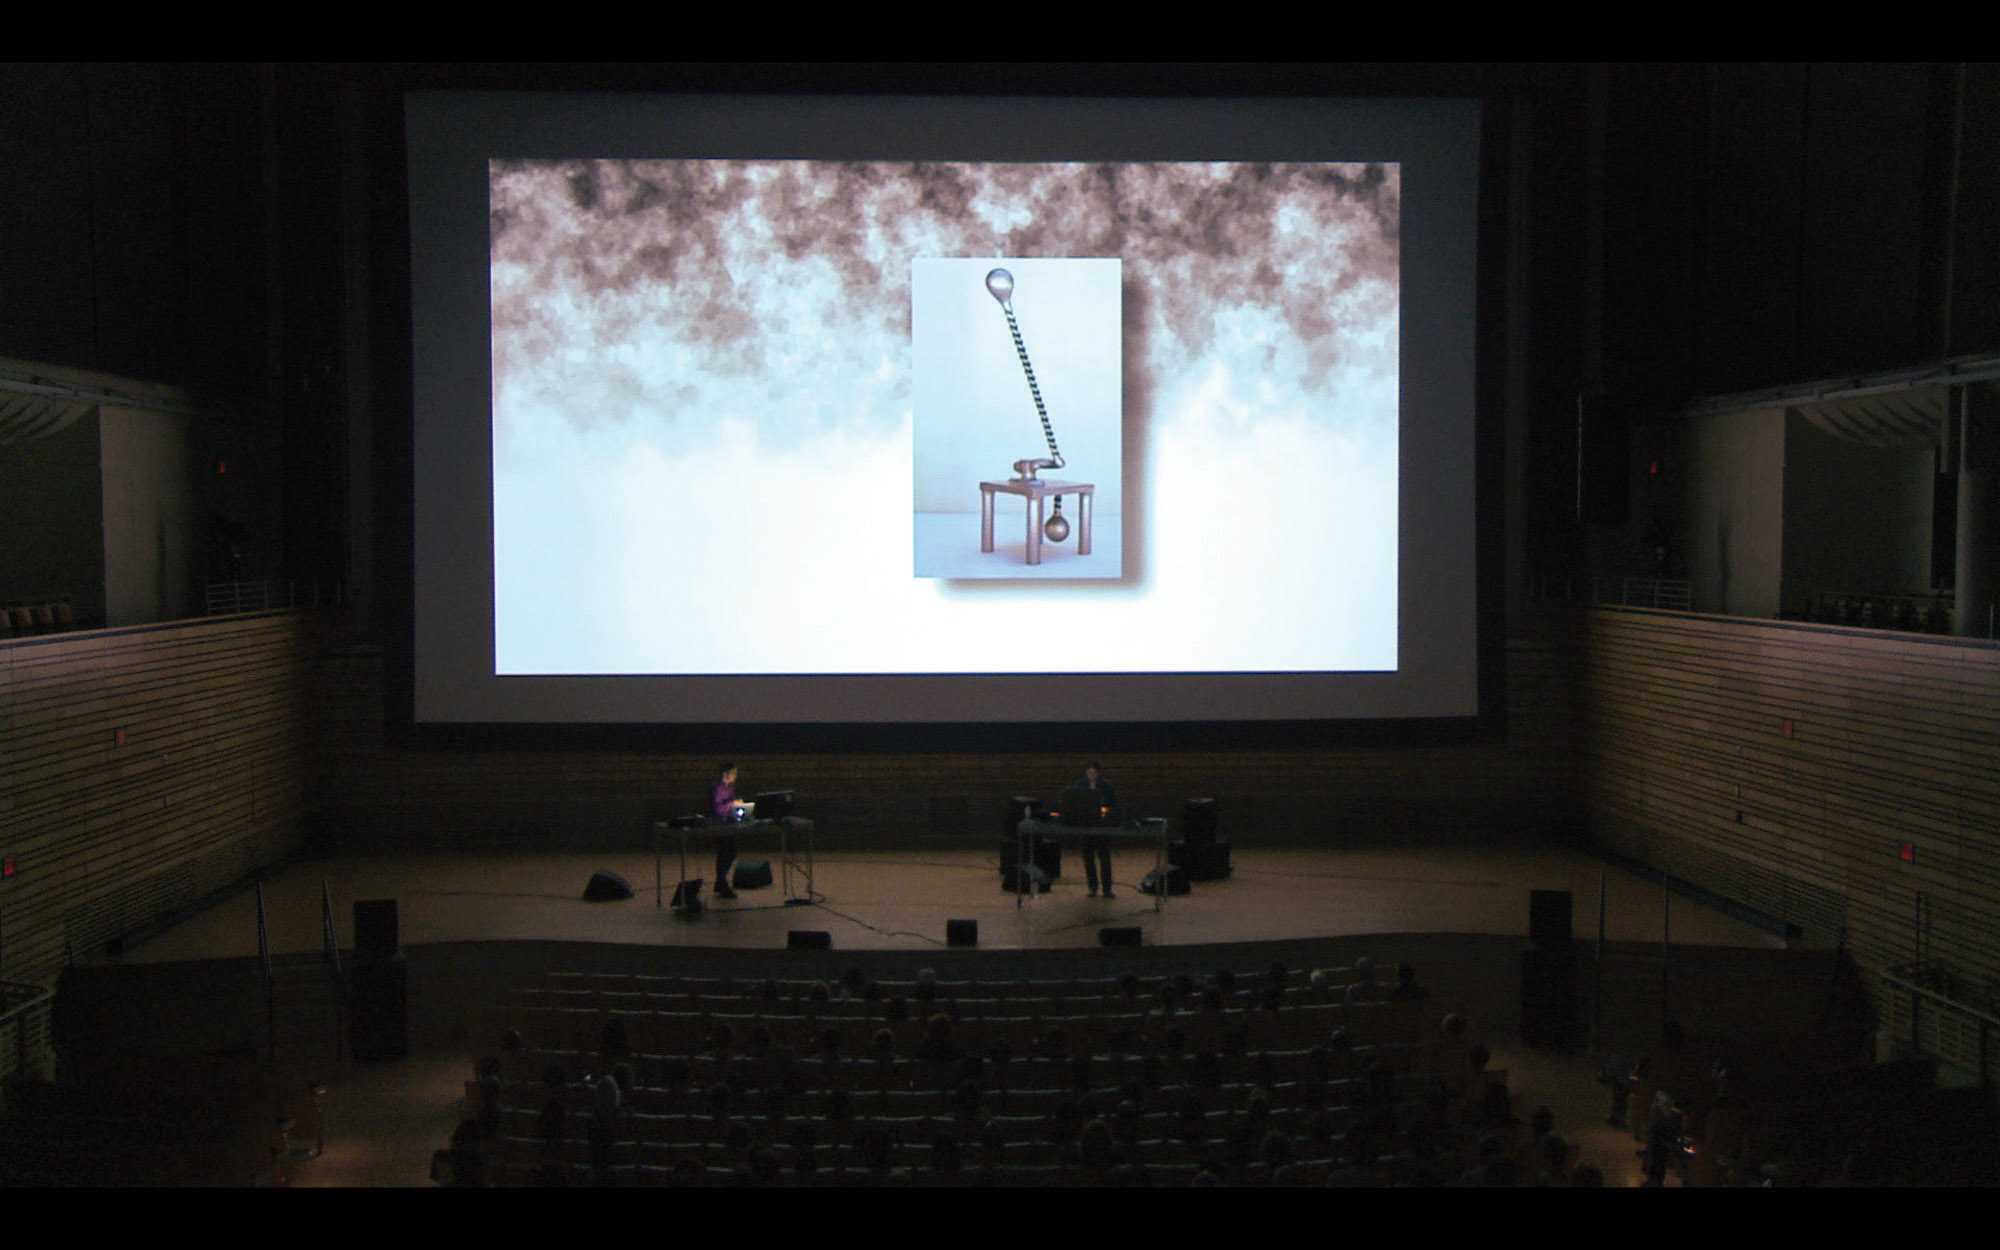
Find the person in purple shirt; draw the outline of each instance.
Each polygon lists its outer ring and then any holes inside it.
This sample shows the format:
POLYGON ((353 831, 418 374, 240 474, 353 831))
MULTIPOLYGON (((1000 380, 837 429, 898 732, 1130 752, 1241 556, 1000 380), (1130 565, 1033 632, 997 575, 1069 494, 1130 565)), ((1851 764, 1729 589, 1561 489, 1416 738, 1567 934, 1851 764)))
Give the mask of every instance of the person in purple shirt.
MULTIPOLYGON (((732 820, 732 809, 737 801, 736 789, 737 767, 733 762, 726 761, 721 765, 711 793, 711 815, 718 822, 732 820)), ((737 854, 736 836, 730 833, 716 833, 715 838, 716 864, 714 891, 717 898, 733 899, 737 896, 729 880, 729 873, 737 854)))

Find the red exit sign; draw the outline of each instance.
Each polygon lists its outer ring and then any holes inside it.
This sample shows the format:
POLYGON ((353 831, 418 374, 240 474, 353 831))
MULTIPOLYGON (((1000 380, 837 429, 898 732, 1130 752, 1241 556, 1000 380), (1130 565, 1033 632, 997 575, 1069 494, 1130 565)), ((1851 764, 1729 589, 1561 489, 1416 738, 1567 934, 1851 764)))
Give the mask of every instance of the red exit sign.
POLYGON ((11 877, 17 870, 17 864, 16 857, 10 855, 0 859, 0 878, 11 877))

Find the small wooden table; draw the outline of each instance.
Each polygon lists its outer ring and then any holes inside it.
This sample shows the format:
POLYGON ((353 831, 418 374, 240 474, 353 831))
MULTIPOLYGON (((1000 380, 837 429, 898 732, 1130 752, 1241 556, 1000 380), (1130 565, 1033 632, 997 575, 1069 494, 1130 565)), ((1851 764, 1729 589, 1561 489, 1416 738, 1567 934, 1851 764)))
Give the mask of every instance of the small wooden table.
POLYGON ((1044 518, 1044 499, 1049 496, 1078 495, 1076 528, 1077 554, 1085 557, 1092 553, 1091 525, 1094 484, 1042 479, 1010 479, 981 482, 981 553, 994 552, 994 520, 996 492, 1023 496, 1026 501, 1027 523, 1025 564, 1032 566, 1040 565, 1044 518))

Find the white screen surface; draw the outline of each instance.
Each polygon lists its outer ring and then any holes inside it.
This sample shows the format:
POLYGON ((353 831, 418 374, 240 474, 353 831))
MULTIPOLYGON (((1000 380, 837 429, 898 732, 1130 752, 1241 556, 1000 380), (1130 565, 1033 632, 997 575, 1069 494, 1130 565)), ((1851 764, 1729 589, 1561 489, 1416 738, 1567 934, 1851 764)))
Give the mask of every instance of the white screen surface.
POLYGON ((1466 716, 1477 712, 1471 351, 1478 110, 1465 104, 446 96, 410 100, 417 421, 417 720, 694 722, 1166 721, 1466 716), (1091 483, 1095 550, 1081 559, 1076 533, 1028 561, 1025 500, 998 496, 992 553, 980 551, 980 489, 1060 439, 1067 464, 1042 476, 1091 483), (1015 326, 976 279, 1011 265, 1015 326))

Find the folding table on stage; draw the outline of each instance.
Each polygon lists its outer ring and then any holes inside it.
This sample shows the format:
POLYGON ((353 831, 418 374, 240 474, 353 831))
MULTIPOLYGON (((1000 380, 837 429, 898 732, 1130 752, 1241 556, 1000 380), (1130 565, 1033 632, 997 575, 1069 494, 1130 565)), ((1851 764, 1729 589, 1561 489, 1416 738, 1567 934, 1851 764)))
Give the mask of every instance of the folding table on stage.
POLYGON ((786 816, 778 819, 718 820, 699 817, 684 817, 669 821, 656 822, 653 827, 653 845, 656 873, 656 907, 663 906, 664 889, 661 838, 669 830, 678 834, 680 850, 679 884, 684 888, 688 880, 689 834, 722 835, 768 834, 774 831, 778 834, 785 903, 807 904, 815 901, 813 856, 816 826, 812 820, 793 816, 786 816), (795 837, 804 842, 804 865, 800 867, 792 850, 795 837), (795 880, 804 884, 804 894, 795 892, 795 880))
POLYGON ((1016 831, 1020 844, 1016 882, 1017 910, 1025 904, 1022 896, 1032 892, 1022 888, 1025 866, 1033 864, 1032 846, 1037 839, 1048 838, 1075 841, 1098 837, 1127 842, 1153 842, 1156 848, 1156 869, 1154 880, 1159 884, 1155 894, 1155 912, 1162 911, 1167 893, 1166 882, 1169 869, 1169 823, 1163 816, 1115 826, 1074 825, 1031 818, 1021 820, 1016 831))

